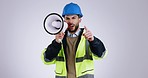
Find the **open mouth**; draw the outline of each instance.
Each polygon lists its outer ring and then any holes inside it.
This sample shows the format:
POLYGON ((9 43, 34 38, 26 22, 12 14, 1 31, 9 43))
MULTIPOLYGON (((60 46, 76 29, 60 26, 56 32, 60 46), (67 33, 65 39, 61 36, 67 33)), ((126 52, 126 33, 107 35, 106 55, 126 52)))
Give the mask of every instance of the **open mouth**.
POLYGON ((74 27, 74 24, 69 23, 68 26, 73 27, 74 27))

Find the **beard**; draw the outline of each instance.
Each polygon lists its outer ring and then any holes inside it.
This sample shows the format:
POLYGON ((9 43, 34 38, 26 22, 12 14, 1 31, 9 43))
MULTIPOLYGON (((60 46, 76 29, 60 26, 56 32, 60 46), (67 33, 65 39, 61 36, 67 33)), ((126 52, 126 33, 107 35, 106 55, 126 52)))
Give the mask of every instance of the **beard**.
POLYGON ((68 24, 69 28, 70 27, 74 27, 74 29, 68 28, 68 30, 71 34, 72 33, 76 32, 79 27, 79 23, 78 25, 72 24, 68 24), (72 25, 73 26, 71 26, 71 25, 72 25))

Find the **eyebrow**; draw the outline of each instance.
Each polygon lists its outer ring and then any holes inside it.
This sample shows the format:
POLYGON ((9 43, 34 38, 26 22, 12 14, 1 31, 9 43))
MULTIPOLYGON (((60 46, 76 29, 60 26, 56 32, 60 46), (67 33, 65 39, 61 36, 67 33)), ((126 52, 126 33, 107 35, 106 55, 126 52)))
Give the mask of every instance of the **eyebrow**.
MULTIPOLYGON (((70 17, 75 18, 78 16, 75 15, 70 17)), ((67 18, 71 18, 69 17, 64 17, 67 18)))

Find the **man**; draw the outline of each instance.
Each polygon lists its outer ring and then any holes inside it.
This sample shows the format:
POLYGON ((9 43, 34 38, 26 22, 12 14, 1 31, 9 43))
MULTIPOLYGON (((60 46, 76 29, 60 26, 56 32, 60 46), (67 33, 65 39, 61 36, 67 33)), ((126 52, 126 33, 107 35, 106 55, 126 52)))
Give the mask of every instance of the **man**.
POLYGON ((55 72, 56 74, 56 78, 94 78, 94 64, 93 60, 99 58, 103 58, 106 52, 106 50, 103 43, 97 38, 93 35, 91 31, 85 27, 80 29, 79 24, 81 21, 81 17, 82 19, 83 15, 80 8, 77 4, 73 3, 69 3, 64 7, 62 16, 64 17, 64 21, 68 24, 68 26, 67 30, 56 35, 55 38, 49 46, 44 50, 42 55, 42 59, 45 64, 56 64, 56 68, 55 72), (61 39, 62 41, 62 42, 60 41, 61 39))

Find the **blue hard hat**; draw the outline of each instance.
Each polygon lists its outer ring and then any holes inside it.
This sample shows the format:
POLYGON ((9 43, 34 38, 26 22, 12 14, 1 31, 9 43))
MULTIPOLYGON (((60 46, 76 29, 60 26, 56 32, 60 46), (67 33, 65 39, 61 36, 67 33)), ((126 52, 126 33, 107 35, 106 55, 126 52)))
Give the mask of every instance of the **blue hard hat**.
POLYGON ((79 5, 78 5, 74 3, 70 3, 66 5, 63 10, 62 16, 64 17, 66 15, 75 15, 75 14, 80 16, 81 17, 84 15, 81 13, 81 9, 80 9, 79 5))

